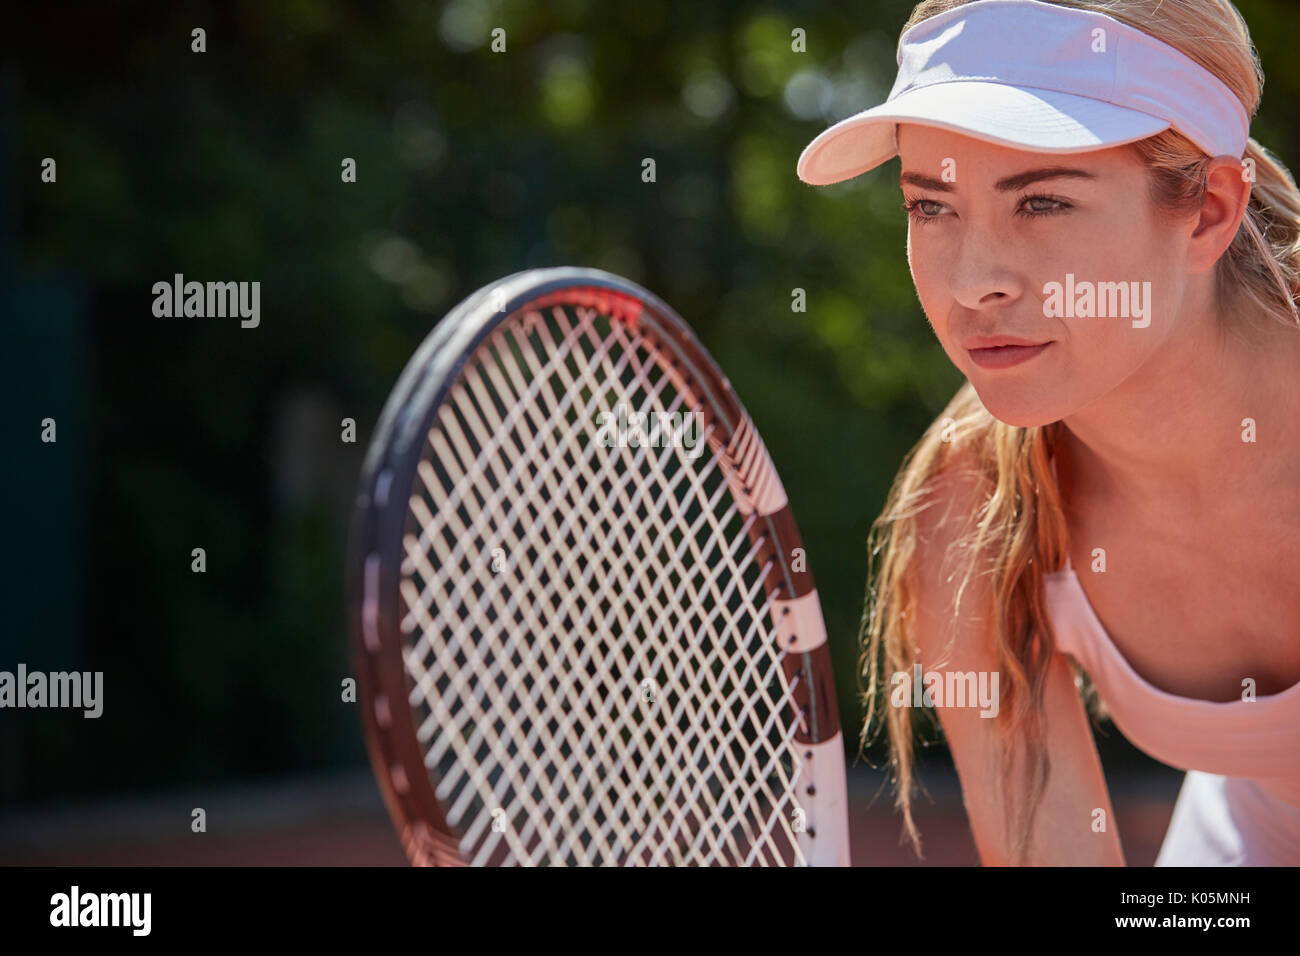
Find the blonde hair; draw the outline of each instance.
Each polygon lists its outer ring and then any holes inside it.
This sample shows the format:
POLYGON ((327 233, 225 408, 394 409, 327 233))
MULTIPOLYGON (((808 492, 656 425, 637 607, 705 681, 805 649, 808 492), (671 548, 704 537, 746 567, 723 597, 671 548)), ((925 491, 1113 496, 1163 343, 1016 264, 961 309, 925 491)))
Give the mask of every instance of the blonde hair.
MULTIPOLYGON (((1019 755, 1019 775, 998 774, 1017 783, 1026 798, 1020 813, 1005 805, 1013 862, 1025 861, 1033 823, 1050 771, 1042 727, 1043 694, 1056 639, 1044 602, 1043 575, 1064 567, 1068 533, 1050 460, 1065 427, 1060 421, 1041 427, 1012 427, 992 417, 966 382, 906 457, 869 535, 868 584, 860 638, 859 678, 867 678, 861 747, 868 746, 887 725, 896 795, 905 833, 919 857, 922 845, 910 809, 914 779, 912 708, 890 707, 887 700, 891 674, 910 671, 915 660, 913 633, 918 514, 934 504, 935 480, 958 459, 974 463, 987 492, 958 543, 967 569, 951 610, 955 619, 965 587, 977 569, 988 578, 1002 691, 998 722, 1004 772, 1019 755)), ((1215 285, 1221 317, 1232 313, 1262 327, 1300 329, 1300 193, 1289 171, 1252 137, 1242 158, 1253 162, 1254 177, 1248 209, 1234 239, 1215 267, 1215 285)), ((1048 0, 1058 5, 1108 14, 1176 48, 1221 79, 1254 117, 1260 100, 1264 76, 1245 23, 1230 0, 1048 0)), ((1148 170, 1150 196, 1156 208, 1172 219, 1192 214, 1204 200, 1209 155, 1171 129, 1128 146, 1148 170)), ((974 0, 924 0, 914 8, 905 28, 974 0)), ((1086 675, 1071 663, 1091 715, 1102 720, 1106 711, 1086 675)), ((1245 329, 1220 327, 1223 334, 1242 334, 1245 329)))

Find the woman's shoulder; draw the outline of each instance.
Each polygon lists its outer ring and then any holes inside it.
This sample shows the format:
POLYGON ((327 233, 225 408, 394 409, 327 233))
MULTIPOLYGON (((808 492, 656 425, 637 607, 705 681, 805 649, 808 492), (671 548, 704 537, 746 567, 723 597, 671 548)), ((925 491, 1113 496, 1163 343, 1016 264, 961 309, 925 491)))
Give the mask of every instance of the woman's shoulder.
POLYGON ((955 447, 946 454, 921 486, 918 516, 918 533, 924 540, 929 551, 935 543, 950 546, 971 533, 997 485, 974 450, 968 447, 955 447))

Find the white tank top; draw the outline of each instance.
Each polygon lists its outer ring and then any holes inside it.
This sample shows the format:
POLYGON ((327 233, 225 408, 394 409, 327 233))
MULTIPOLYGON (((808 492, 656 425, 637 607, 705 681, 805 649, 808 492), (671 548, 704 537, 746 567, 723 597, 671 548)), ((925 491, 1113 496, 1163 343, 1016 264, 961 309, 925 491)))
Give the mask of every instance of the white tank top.
POLYGON ((1187 771, 1156 865, 1300 865, 1300 682, 1282 692, 1248 701, 1213 702, 1170 694, 1151 685, 1136 672, 1112 642, 1088 600, 1067 554, 1065 568, 1045 576, 1045 598, 1060 652, 1071 655, 1089 675, 1106 704, 1116 726, 1130 742, 1156 760, 1187 771))

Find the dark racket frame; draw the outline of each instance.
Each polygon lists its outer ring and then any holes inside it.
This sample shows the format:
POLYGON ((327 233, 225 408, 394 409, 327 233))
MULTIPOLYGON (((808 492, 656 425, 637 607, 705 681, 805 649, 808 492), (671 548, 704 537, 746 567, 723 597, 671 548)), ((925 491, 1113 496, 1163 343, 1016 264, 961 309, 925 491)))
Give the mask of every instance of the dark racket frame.
MULTIPOLYGON (((768 453, 730 384, 685 322, 665 303, 635 283, 596 269, 564 267, 522 271, 476 291, 451 311, 423 342, 400 377, 380 417, 362 471, 351 533, 347 573, 350 641, 371 764, 410 860, 420 865, 578 864, 847 865, 849 860, 843 745, 820 605, 788 501, 768 453), (567 822, 553 819, 525 824, 532 837, 513 845, 478 817, 491 811, 467 781, 478 768, 455 767, 464 782, 459 794, 479 808, 460 811, 456 826, 436 789, 449 770, 447 750, 429 767, 429 744, 417 739, 418 726, 431 719, 411 701, 417 685, 406 659, 417 632, 404 635, 403 560, 418 525, 412 513, 422 465, 430 476, 431 431, 440 428, 440 407, 490 341, 501 341, 511 323, 547 322, 583 313, 649 354, 668 358, 656 366, 704 424, 708 448, 742 519, 762 585, 762 610, 746 618, 761 631, 752 641, 755 654, 770 656, 778 700, 764 710, 778 740, 789 742, 768 764, 780 764, 758 798, 759 814, 722 833, 717 819, 707 818, 708 804, 737 784, 725 771, 709 779, 705 800, 628 808, 664 818, 604 822, 615 830, 614 853, 605 833, 588 844, 555 842, 567 822), (652 840, 666 829, 673 834, 664 844, 652 840), (478 835, 462 847, 470 823, 478 835)), ((570 793, 574 813, 587 824, 597 819, 621 781, 607 776, 603 787, 588 779, 592 792, 570 793)), ((471 616, 482 614, 469 583, 457 577, 460 604, 471 616)), ((559 786, 515 761, 529 788, 559 786)), ((517 839, 519 821, 498 810, 493 822, 517 839)), ((623 594, 628 611, 669 616, 660 606, 631 607, 639 596, 623 594)), ((728 718, 720 711, 693 720, 703 728, 728 718)), ((484 780, 498 786, 507 772, 498 762, 484 780)), ((743 738, 725 745, 745 761, 743 738)), ((634 787, 626 787, 621 795, 635 799, 634 787)), ((600 638, 568 630, 568 637, 600 638)))

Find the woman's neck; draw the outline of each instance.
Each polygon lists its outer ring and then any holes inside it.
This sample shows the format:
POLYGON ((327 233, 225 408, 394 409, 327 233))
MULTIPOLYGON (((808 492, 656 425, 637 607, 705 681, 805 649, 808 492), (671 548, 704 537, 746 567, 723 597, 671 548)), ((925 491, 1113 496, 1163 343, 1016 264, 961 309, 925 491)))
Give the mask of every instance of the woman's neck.
POLYGON ((1240 335, 1212 336, 1214 341, 1182 341, 1170 344, 1120 387, 1065 419, 1064 448, 1073 496, 1094 501, 1155 524, 1171 522, 1233 521, 1275 501, 1277 488, 1294 488, 1300 496, 1300 331, 1274 323, 1275 327, 1240 335))

